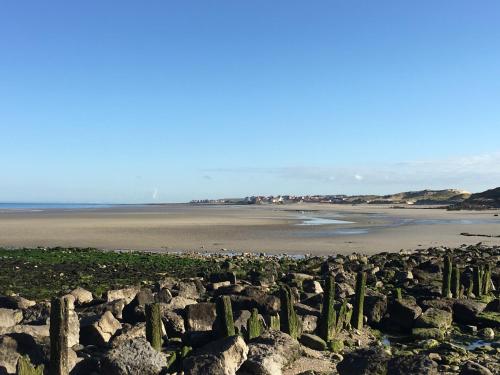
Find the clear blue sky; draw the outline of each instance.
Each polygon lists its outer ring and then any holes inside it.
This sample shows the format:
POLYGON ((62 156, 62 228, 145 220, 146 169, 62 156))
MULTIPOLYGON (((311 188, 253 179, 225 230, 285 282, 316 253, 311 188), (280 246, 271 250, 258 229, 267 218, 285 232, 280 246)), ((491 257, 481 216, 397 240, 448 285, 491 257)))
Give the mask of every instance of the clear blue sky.
POLYGON ((500 2, 494 1, 243 1, 35 1, 2 1, 0 9, 0 201, 119 202, 183 201, 198 198, 287 193, 386 193, 412 189, 454 187, 478 191, 500 183, 500 2))

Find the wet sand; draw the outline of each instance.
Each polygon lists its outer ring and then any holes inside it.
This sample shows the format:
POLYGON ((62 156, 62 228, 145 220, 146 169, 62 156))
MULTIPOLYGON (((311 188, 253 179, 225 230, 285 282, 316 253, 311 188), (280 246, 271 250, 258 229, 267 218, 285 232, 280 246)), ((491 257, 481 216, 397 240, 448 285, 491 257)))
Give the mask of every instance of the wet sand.
POLYGON ((202 206, 180 205, 116 206, 108 208, 78 209, 69 210, 57 209, 33 211, 0 210, 0 247, 13 247, 59 246, 92 247, 110 249, 168 251, 227 251, 302 254, 306 253, 321 254, 361 252, 368 253, 444 245, 451 246, 481 242, 492 245, 500 245, 500 238, 474 237, 460 236, 461 232, 500 236, 500 216, 495 217, 500 211, 484 211, 478 212, 417 208, 392 208, 385 206, 361 205, 357 206, 310 204, 293 204, 281 206, 202 206))

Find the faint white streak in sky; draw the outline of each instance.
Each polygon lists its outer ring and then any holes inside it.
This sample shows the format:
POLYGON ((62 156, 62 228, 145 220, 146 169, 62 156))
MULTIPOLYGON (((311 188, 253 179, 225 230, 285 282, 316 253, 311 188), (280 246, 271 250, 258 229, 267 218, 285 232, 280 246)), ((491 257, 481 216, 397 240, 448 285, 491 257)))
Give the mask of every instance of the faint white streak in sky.
POLYGON ((158 188, 154 188, 152 195, 152 199, 155 200, 157 200, 158 196, 158 188))

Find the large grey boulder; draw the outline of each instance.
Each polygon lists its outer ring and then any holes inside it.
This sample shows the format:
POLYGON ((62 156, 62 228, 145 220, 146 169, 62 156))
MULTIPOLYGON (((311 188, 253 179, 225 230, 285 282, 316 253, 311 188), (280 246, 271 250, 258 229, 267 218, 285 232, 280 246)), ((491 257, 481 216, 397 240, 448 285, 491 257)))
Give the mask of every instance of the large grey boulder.
POLYGON ((0 308, 15 309, 19 309, 23 310, 28 308, 36 304, 36 302, 31 300, 29 300, 20 296, 0 296, 0 308))
POLYGON ((133 300, 140 289, 137 287, 129 287, 127 288, 112 290, 107 291, 105 295, 106 302, 110 302, 121 299, 124 299, 126 304, 130 303, 133 300))
POLYGON ((365 296, 364 303, 364 315, 366 315, 369 324, 375 324, 380 322, 384 316, 387 310, 387 297, 384 295, 371 295, 365 296))
POLYGON ((78 287, 69 293, 75 297, 75 304, 78 305, 86 304, 92 302, 93 298, 92 293, 84 288, 78 287))
POLYGON ((197 350, 190 356, 185 359, 183 363, 183 367, 185 375, 200 375, 204 374, 217 375, 235 375, 237 371, 245 361, 247 359, 248 347, 241 336, 232 336, 211 343, 197 350))
POLYGON ((165 327, 166 332, 168 337, 181 337, 186 331, 184 318, 179 314, 169 309, 164 307, 164 304, 160 304, 160 308, 162 316, 162 321, 165 327))
POLYGON ((389 361, 388 366, 388 374, 393 375, 438 375, 438 364, 425 355, 409 355, 407 356, 402 356, 393 358, 389 361))
POLYGON ((127 341, 133 339, 140 338, 138 337, 146 338, 146 322, 141 322, 135 325, 131 325, 126 322, 119 331, 113 336, 109 342, 109 345, 114 348, 118 347, 127 341))
POLYGON ((477 319, 477 315, 485 309, 487 305, 484 303, 472 300, 466 299, 461 300, 457 300, 453 305, 453 320, 458 323, 465 324, 475 324, 477 319))
POLYGON ((101 373, 108 375, 130 375, 134 374, 149 375, 158 375, 167 367, 167 357, 163 354, 154 350, 145 338, 138 338, 127 341, 106 353, 102 360, 102 368, 101 373))
POLYGON ((188 305, 185 310, 185 315, 186 329, 189 331, 211 331, 216 319, 216 308, 214 303, 204 302, 205 303, 200 303, 188 305))
POLYGON ((477 363, 470 361, 469 361, 465 363, 465 364, 461 369, 459 375, 493 375, 491 371, 487 368, 477 363))
POLYGON ((21 310, 14 309, 0 308, 0 328, 6 328, 14 326, 22 321, 23 317, 23 314, 21 310))
POLYGON ((82 320, 80 332, 80 343, 87 345, 93 345, 102 346, 106 345, 115 333, 118 330, 122 328, 121 323, 113 316, 111 312, 107 311, 102 315, 82 320))
POLYGON ((404 331, 410 331, 414 325, 415 320, 422 314, 422 310, 413 299, 406 299, 400 301, 398 300, 393 302, 390 307, 389 311, 390 317, 389 327, 396 330, 404 331))
POLYGON ((343 360, 337 364, 337 370, 340 375, 387 375, 387 370, 389 358, 388 354, 380 348, 364 348, 345 354, 343 360))
POLYGON ((282 375, 283 369, 292 364, 300 355, 301 351, 299 342, 281 331, 269 331, 250 342, 249 347, 248 358, 242 367, 242 374, 263 375, 282 375))
POLYGON ((452 313, 448 311, 432 308, 428 308, 423 314, 419 316, 415 322, 415 327, 422 328, 437 328, 445 330, 451 326, 452 322, 452 313))

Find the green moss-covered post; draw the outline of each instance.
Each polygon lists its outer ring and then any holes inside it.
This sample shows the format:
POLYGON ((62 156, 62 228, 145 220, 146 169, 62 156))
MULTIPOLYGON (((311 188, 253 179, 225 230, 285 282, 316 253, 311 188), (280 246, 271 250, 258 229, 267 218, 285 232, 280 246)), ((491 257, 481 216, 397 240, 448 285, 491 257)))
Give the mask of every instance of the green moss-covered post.
POLYGON ((482 279, 482 270, 480 266, 474 266, 473 271, 473 292, 476 298, 480 298, 482 294, 482 284, 483 286, 482 279))
POLYGON ((259 315, 258 311, 256 308, 252 309, 251 315, 247 322, 247 332, 248 340, 255 338, 260 336, 262 332, 262 324, 259 315))
POLYGON ((49 330, 50 334, 50 360, 49 375, 68 375, 68 332, 69 328, 68 324, 69 316, 69 311, 68 300, 64 298, 53 298, 51 302, 50 321, 50 326, 49 330))
POLYGON ((335 286, 335 282, 333 277, 329 276, 326 281, 323 299, 323 303, 321 312, 320 323, 318 332, 320 337, 327 342, 333 339, 335 331, 336 325, 336 314, 334 306, 335 286))
POLYGON ((396 301, 397 300, 402 300, 402 292, 400 287, 396 287, 398 288, 395 288, 394 293, 396 301))
POLYGON ((451 257, 448 253, 444 258, 443 276, 442 279, 442 297, 446 298, 451 297, 451 288, 452 270, 452 266, 451 257))
POLYGON ((484 268, 482 280, 482 294, 486 295, 489 294, 491 281, 491 269, 490 264, 486 264, 484 268))
POLYGON ((269 327, 271 330, 275 330, 279 331, 280 329, 280 318, 279 314, 274 314, 276 315, 270 315, 270 322, 269 327))
POLYGON ((28 356, 23 356, 18 359, 16 371, 16 375, 43 375, 44 371, 44 367, 45 366, 41 365, 35 367, 31 362, 28 356))
POLYGON ((365 292, 366 280, 366 272, 358 272, 356 279, 355 293, 355 297, 352 316, 351 317, 351 323, 353 328, 360 330, 363 326, 363 309, 365 292))
POLYGON ((347 301, 344 299, 337 315, 337 320, 335 328, 335 333, 339 333, 344 327, 344 326, 347 322, 348 318, 347 309, 347 301))
POLYGON ((297 339, 299 335, 299 324, 297 315, 294 309, 294 299, 291 291, 289 287, 285 285, 281 288, 280 293, 281 310, 280 311, 280 327, 281 331, 287 333, 293 338, 297 339))
POLYGON ((231 301, 229 296, 225 295, 218 298, 216 304, 216 308, 218 328, 218 333, 219 337, 226 337, 235 335, 235 331, 233 315, 231 301))
POLYGON ((451 283, 451 293, 453 298, 459 298, 460 296, 460 271, 457 265, 452 266, 451 283))
POLYGON ((161 352, 162 344, 162 323, 161 318, 160 303, 153 303, 145 305, 146 325, 146 337, 149 342, 154 349, 161 352))

